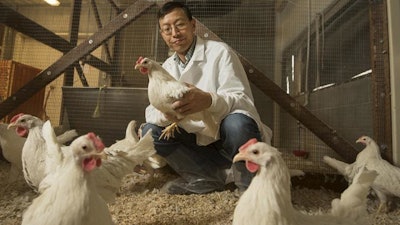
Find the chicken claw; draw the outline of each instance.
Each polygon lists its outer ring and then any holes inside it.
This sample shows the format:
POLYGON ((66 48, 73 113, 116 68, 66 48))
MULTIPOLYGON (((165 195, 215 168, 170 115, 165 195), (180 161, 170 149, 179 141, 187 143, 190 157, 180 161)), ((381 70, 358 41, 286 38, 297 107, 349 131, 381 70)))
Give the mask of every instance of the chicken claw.
POLYGON ((175 122, 171 124, 164 129, 163 129, 161 134, 159 138, 160 141, 163 138, 167 140, 169 140, 170 137, 174 137, 175 129, 179 134, 180 132, 179 128, 176 122, 175 122))

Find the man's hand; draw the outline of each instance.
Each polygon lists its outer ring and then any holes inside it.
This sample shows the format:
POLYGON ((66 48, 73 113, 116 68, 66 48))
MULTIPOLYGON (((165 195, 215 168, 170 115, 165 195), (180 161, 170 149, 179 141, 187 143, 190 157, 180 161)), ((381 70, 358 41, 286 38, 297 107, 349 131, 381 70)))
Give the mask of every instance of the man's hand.
POLYGON ((212 103, 212 98, 210 93, 206 92, 205 92, 191 84, 186 85, 190 88, 188 92, 184 94, 184 96, 180 99, 176 101, 172 104, 172 108, 177 112, 183 115, 187 115, 199 112, 204 110, 210 107, 212 103))

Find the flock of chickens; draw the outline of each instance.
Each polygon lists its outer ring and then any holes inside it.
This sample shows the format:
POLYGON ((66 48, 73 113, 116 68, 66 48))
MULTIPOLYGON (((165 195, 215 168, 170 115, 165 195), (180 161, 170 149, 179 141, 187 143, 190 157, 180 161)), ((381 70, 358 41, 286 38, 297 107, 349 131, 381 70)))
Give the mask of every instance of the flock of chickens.
POLYGON ((56 137, 54 130, 49 120, 45 122, 34 116, 26 114, 17 114, 11 121, 7 128, 15 127, 16 133, 27 138, 21 138, 14 133, 13 137, 3 123, 0 137, 3 154, 12 151, 19 154, 19 162, 14 158, 7 158, 8 153, 4 155, 11 163, 13 168, 21 168, 26 183, 39 194, 23 214, 22 224, 36 225, 79 224, 85 225, 98 224, 113 224, 108 208, 107 203, 113 202, 120 187, 122 178, 128 174, 132 173, 137 165, 148 164, 156 168, 151 160, 155 153, 153 139, 150 132, 139 139, 135 131, 136 121, 132 121, 127 125, 125 138, 106 148, 101 140, 93 132, 76 138, 77 134, 74 129, 56 137), (72 141, 70 145, 63 145, 67 142, 72 141))
MULTIPOLYGON (((14 117, 9 124, 0 124, 0 142, 3 155, 11 164, 9 183, 13 182, 18 173, 22 170, 26 183, 39 194, 23 214, 22 225, 90 225, 99 224, 109 225, 113 223, 107 204, 114 201, 123 177, 132 172, 137 165, 143 165, 154 168, 161 167, 157 163, 153 139, 150 132, 140 138, 135 131, 136 122, 132 121, 127 125, 125 138, 108 147, 105 146, 99 137, 92 133, 79 136, 73 129, 57 136, 49 120, 45 122, 34 116, 20 113, 14 117)), ((279 151, 272 146, 254 139, 250 140, 239 149, 239 153, 234 157, 233 162, 244 160, 248 170, 256 174, 249 187, 240 197, 233 215, 233 224, 238 225, 293 225, 316 224, 333 225, 346 224, 350 225, 357 224, 362 225, 369 224, 367 208, 367 197, 372 189, 380 201, 378 212, 387 210, 390 197, 395 196, 400 197, 400 168, 392 165, 382 158, 377 144, 370 137, 364 136, 356 141, 365 145, 365 149, 359 153, 354 163, 350 164, 325 156, 322 160, 340 173, 349 181, 349 187, 342 193, 340 198, 332 200, 330 212, 312 215, 297 210, 292 206, 291 193, 290 172, 279 151)), ((141 72, 149 74, 153 84, 172 83, 180 83, 169 76, 163 76, 165 72, 159 64, 147 58, 140 58, 135 68, 140 68, 141 72)), ((208 129, 212 130, 215 125, 212 121, 207 121, 207 112, 202 112, 195 116, 184 117, 177 115, 181 120, 170 126, 164 133, 165 138, 172 137, 178 124, 187 120, 203 121, 208 129)), ((170 111, 169 105, 177 98, 185 93, 177 89, 177 93, 170 97, 167 92, 157 100, 157 96, 151 96, 152 102, 163 112, 170 111)))

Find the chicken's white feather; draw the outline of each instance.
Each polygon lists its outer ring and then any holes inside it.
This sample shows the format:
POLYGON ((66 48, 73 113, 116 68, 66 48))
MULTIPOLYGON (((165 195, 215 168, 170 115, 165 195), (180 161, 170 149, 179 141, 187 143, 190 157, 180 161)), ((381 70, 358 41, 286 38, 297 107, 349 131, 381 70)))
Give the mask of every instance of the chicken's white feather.
MULTIPOLYGON (((246 167, 252 172, 257 172, 250 185, 240 198, 234 212, 233 225, 245 225, 249 224, 256 225, 315 225, 319 224, 330 225, 337 225, 341 224, 354 225, 365 225, 364 220, 357 220, 357 215, 347 216, 347 214, 335 213, 322 213, 315 215, 309 215, 295 209, 292 204, 291 195, 290 172, 279 151, 275 148, 263 142, 258 142, 254 139, 245 144, 234 158, 234 162, 242 160, 246 160, 246 167)), ((337 206, 349 213, 360 213, 359 211, 355 211, 345 203, 337 206)), ((362 187, 366 189, 355 191, 353 190, 358 188, 353 188, 352 193, 358 196, 363 196, 370 187, 362 187)), ((364 202, 360 202, 362 207, 366 207, 364 202)), ((342 198, 348 198, 346 193, 342 198)))
POLYGON ((327 156, 324 156, 324 162, 336 169, 343 175, 351 181, 361 168, 367 168, 365 169, 376 171, 378 174, 372 186, 372 188, 377 195, 380 201, 380 205, 378 209, 378 212, 382 210, 387 210, 388 198, 395 196, 400 197, 400 168, 397 167, 389 163, 389 162, 382 158, 379 147, 373 139, 367 136, 362 136, 355 142, 364 144, 365 148, 357 154, 356 160, 352 164, 347 164, 335 159, 331 158, 327 156), (336 162, 336 164, 332 164, 331 162, 336 162))
MULTIPOLYGON (((96 190, 96 186, 91 173, 88 169, 84 169, 84 161, 98 156, 104 147, 99 147, 99 140, 96 141, 88 134, 78 138, 71 143, 71 150, 74 157, 67 157, 62 165, 58 167, 54 172, 57 181, 50 186, 40 195, 34 199, 32 203, 23 214, 22 225, 110 225, 114 224, 105 201, 99 195, 96 190)), ((53 152, 61 152, 60 147, 51 134, 46 133, 46 141, 50 141, 48 147, 56 148, 49 150, 53 152)))
POLYGON ((163 134, 167 139, 172 136, 175 128, 178 124, 188 131, 189 133, 194 132, 199 132, 211 138, 216 138, 218 135, 218 131, 219 127, 218 124, 211 113, 207 110, 202 111, 185 116, 175 111, 172 107, 172 103, 173 103, 183 97, 186 92, 189 91, 189 87, 184 83, 177 80, 171 75, 158 63, 148 58, 141 58, 136 63, 135 68, 140 70, 143 74, 147 74, 149 78, 148 89, 148 96, 150 104, 152 105, 161 112, 165 114, 169 114, 174 116, 180 120, 178 123, 174 122, 163 131, 163 134), (191 121, 199 122, 201 123, 191 123, 191 121))

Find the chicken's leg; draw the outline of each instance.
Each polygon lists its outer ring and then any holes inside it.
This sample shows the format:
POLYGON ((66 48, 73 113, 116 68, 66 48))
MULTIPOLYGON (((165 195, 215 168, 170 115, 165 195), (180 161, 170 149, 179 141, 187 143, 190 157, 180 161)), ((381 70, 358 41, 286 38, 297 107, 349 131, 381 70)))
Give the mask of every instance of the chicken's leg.
POLYGON ((159 140, 163 138, 167 140, 171 137, 174 137, 174 134, 175 130, 180 133, 178 125, 176 122, 173 122, 173 123, 166 127, 165 128, 162 132, 162 133, 159 138, 159 140))

